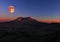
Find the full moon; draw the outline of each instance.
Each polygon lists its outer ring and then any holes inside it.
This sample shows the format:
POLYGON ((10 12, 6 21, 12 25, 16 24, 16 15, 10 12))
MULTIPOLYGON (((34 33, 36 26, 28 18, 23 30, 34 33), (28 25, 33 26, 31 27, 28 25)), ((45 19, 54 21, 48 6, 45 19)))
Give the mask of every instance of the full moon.
POLYGON ((15 11, 14 6, 9 6, 8 8, 8 12, 13 13, 15 11))

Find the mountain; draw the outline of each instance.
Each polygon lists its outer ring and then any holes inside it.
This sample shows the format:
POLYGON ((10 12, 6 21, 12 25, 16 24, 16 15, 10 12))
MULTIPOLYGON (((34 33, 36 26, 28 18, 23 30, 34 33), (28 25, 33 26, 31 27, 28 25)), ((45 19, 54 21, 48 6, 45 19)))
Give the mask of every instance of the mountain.
MULTIPOLYGON (((7 21, 7 22, 0 22, 0 27, 3 27, 4 26, 4 27, 10 27, 11 26, 12 27, 12 26, 14 27, 17 28, 17 27, 20 28, 20 27, 24 27, 26 25, 31 27, 32 26, 32 27, 36 27, 36 28, 39 27, 39 28, 43 28, 45 26, 46 27, 47 26, 48 27, 50 24, 49 23, 40 22, 35 19, 34 19, 30 17, 19 17, 15 19, 10 21, 7 21), (16 27, 15 27, 16 26, 16 27)), ((56 23, 51 23, 52 25, 56 23)), ((57 24, 57 23, 56 24, 57 24)))
POLYGON ((51 29, 49 28, 54 29, 55 28, 56 29, 60 28, 60 23, 46 23, 38 21, 37 20, 30 17, 19 17, 13 20, 4 22, 0 22, 0 28, 25 28, 26 27, 30 28, 34 28, 38 29, 36 28, 43 29, 45 28, 46 29, 51 29))
POLYGON ((11 21, 4 22, 0 22, 0 42, 55 42, 57 40, 58 41, 60 37, 59 34, 60 36, 60 23, 46 23, 37 21, 37 20, 30 17, 19 17, 11 21), (55 37, 55 41, 54 39, 55 37))
POLYGON ((30 17, 19 17, 16 19, 12 21, 17 22, 27 23, 34 22, 38 22, 38 21, 30 17))

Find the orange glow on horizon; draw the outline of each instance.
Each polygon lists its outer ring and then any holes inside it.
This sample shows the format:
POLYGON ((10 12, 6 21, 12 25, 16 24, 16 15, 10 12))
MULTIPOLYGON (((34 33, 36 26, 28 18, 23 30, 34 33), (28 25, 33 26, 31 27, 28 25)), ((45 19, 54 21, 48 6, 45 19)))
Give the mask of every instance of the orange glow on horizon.
MULTIPOLYGON (((40 22, 44 22, 49 23, 55 22, 60 23, 60 20, 58 19, 36 19, 40 22)), ((15 18, 0 18, 0 22, 5 21, 15 20, 13 19, 15 18)))
POLYGON ((0 22, 7 21, 13 20, 13 18, 0 18, 0 22))
POLYGON ((36 18, 36 20, 38 20, 40 22, 50 23, 55 22, 56 23, 60 23, 60 19, 56 18, 58 19, 46 19, 36 18))
POLYGON ((60 23, 60 20, 59 20, 55 19, 57 20, 37 20, 41 22, 52 23, 53 22, 60 23))

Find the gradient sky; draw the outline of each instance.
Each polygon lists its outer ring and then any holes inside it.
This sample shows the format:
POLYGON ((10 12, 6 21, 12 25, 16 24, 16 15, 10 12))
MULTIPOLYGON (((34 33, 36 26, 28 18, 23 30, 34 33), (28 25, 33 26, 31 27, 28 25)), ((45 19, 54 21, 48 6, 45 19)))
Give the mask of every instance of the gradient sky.
POLYGON ((21 16, 26 17, 30 16, 34 18, 43 19, 51 19, 49 20, 53 19, 51 20, 56 19, 58 19, 59 21, 60 17, 60 0, 0 0, 0 18, 15 18, 21 16), (14 6, 15 8, 15 12, 12 14, 8 12, 8 7, 10 6, 14 6))

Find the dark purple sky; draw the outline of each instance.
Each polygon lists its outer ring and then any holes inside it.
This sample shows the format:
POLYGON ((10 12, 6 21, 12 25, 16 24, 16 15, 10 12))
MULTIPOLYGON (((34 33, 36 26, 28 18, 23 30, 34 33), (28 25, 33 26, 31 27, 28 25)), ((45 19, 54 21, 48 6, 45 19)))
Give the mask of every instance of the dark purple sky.
POLYGON ((3 18, 11 18, 9 17, 15 18, 21 16, 26 17, 30 16, 34 18, 45 19, 59 19, 60 17, 60 0, 0 0, 0 17, 3 18), (10 6, 14 6, 15 8, 15 12, 12 14, 8 12, 8 7, 10 6))

